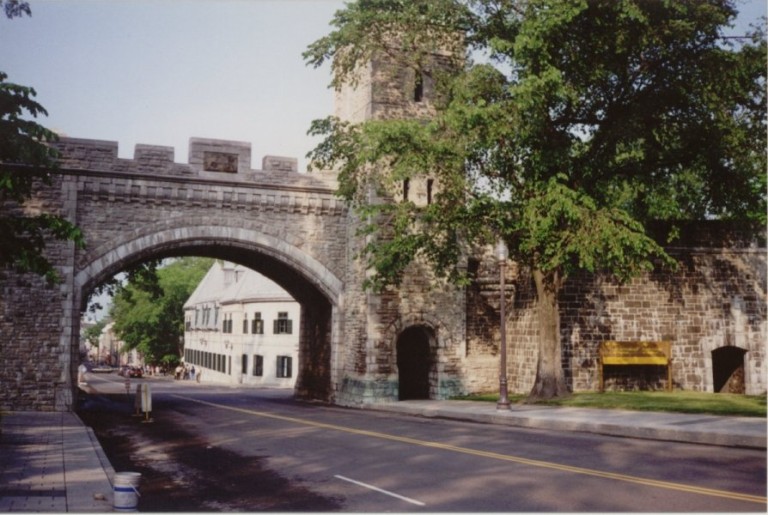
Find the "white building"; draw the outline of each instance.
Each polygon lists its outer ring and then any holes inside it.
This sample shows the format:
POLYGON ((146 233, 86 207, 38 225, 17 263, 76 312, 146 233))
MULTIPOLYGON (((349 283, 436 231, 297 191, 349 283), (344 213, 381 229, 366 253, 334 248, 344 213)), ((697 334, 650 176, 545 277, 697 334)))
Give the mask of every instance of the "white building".
POLYGON ((144 361, 142 355, 135 349, 125 350, 125 343, 119 339, 114 330, 114 322, 109 322, 103 329, 99 337, 98 354, 95 360, 98 364, 104 364, 115 367, 123 365, 138 366, 144 366, 144 361))
POLYGON ((270 280, 255 271, 231 263, 216 261, 185 304, 184 362, 202 374, 202 382, 220 382, 278 387, 294 387, 298 356, 298 325, 300 318, 300 306, 287 292, 270 280))

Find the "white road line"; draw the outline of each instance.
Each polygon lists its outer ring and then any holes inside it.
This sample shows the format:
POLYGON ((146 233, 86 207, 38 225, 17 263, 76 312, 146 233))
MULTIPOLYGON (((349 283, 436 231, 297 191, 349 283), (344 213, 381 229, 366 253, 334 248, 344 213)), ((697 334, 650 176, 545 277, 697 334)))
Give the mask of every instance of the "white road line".
POLYGON ((425 503, 403 496, 379 488, 374 486, 339 475, 335 475, 336 478, 361 486, 384 494, 394 497, 419 506, 425 506, 425 503))

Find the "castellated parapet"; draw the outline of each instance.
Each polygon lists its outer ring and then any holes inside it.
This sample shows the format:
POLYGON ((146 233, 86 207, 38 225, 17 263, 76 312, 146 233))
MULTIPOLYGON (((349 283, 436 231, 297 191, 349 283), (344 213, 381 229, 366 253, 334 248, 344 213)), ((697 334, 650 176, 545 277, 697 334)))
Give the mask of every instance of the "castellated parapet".
POLYGON ((311 176, 298 172, 298 158, 267 155, 262 158, 262 169, 252 169, 251 144, 246 142, 201 138, 190 138, 189 143, 188 163, 176 163, 174 147, 140 144, 135 145, 133 160, 118 158, 118 142, 111 141, 62 137, 54 146, 61 154, 59 162, 62 169, 162 176, 172 176, 242 182, 294 181, 298 184, 320 180, 332 188, 336 186, 329 181, 328 174, 319 173, 311 176))

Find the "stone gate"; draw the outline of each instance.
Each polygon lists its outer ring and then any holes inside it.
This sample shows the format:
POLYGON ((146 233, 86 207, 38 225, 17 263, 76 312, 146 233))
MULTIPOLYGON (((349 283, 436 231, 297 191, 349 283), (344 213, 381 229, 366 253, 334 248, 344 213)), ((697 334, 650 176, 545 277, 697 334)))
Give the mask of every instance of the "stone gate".
MULTIPOLYGON (((3 364, 0 368, 0 405, 5 409, 69 410, 73 402, 75 372, 78 362, 80 319, 91 290, 127 267, 148 259, 187 255, 211 256, 243 264, 267 276, 285 288, 302 306, 297 394, 303 397, 352 404, 397 396, 397 384, 387 345, 382 346, 381 333, 396 339, 397 328, 411 324, 427 327, 434 338, 433 344, 461 341, 461 302, 456 302, 456 292, 426 295, 421 284, 412 284, 407 317, 387 317, 387 328, 378 324, 376 312, 400 311, 398 298, 362 293, 363 270, 353 266, 356 239, 346 206, 335 195, 336 183, 332 174, 298 174, 296 159, 271 156, 264 157, 261 169, 252 169, 249 143, 192 138, 190 142, 188 164, 175 163, 173 148, 137 145, 133 159, 120 159, 115 142, 62 138, 58 145, 61 167, 54 175, 52 186, 39 188, 34 199, 25 206, 28 211, 55 211, 78 223, 88 244, 82 251, 71 244, 51 242, 48 252, 64 282, 50 287, 37 277, 6 274, 2 281, 2 320, 0 324, 3 364)), ((442 373, 435 364, 436 386, 442 373)))
MULTIPOLYGON (((264 274, 288 291, 301 304, 297 396, 348 405, 395 401, 401 398, 447 398, 458 394, 497 390, 499 374, 499 299, 502 292, 508 299, 507 324, 509 391, 528 392, 534 380, 537 355, 536 301, 530 278, 523 267, 509 266, 505 292, 499 289, 498 266, 489 255, 467 256, 474 283, 461 291, 433 280, 429 271, 414 263, 400 286, 375 295, 362 287, 369 272, 357 257, 364 243, 355 214, 337 197, 334 173, 299 174, 295 158, 265 156, 260 169, 254 168, 248 143, 191 138, 187 163, 177 163, 172 148, 137 144, 133 159, 119 159, 117 143, 65 138, 57 144, 62 156, 50 186, 41 186, 24 208, 30 213, 50 212, 63 215, 83 229, 87 245, 82 251, 70 243, 51 241, 46 251, 64 281, 52 287, 39 277, 0 270, 0 410, 70 410, 75 400, 80 318, 91 290, 129 266, 151 259, 188 255, 210 256, 241 264, 264 274)), ((721 389, 742 377, 745 394, 766 392, 766 255, 764 235, 761 241, 720 239, 690 241, 670 251, 684 264, 674 275, 649 274, 623 286, 596 275, 573 277, 566 285, 561 298, 563 365, 570 386, 574 391, 595 389, 598 348, 601 340, 648 339, 673 341, 672 373, 675 388, 703 391, 721 389)), ((356 123, 367 119, 429 115, 433 85, 426 79, 414 96, 414 73, 386 74, 387 65, 373 61, 355 88, 343 87, 337 98, 336 115, 356 123)), ((429 181, 412 182, 409 191, 417 203, 429 197, 429 181)), ((614 379, 621 387, 655 386, 651 372, 646 385, 614 379)))

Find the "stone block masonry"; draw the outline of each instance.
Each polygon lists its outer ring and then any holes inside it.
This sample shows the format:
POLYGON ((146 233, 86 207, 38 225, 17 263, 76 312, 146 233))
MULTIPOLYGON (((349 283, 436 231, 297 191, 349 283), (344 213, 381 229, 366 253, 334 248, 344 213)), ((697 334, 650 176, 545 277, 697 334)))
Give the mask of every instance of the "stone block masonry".
MULTIPOLYGON (((325 379, 320 391, 330 392, 331 338, 343 338, 330 328, 343 326, 330 320, 331 306, 340 304, 347 259, 346 225, 347 206, 334 195, 336 185, 333 175, 297 173, 297 159, 278 156, 265 156, 262 170, 252 169, 249 143, 193 138, 190 142, 190 163, 175 163, 173 148, 137 144, 133 159, 119 159, 117 142, 63 138, 55 145, 60 153, 60 168, 54 173, 51 186, 41 186, 24 208, 33 213, 49 212, 65 215, 84 231, 87 247, 81 250, 68 243, 50 242, 45 250, 62 277, 61 285, 46 286, 40 278, 3 270, 0 279, 0 350, 4 358, 0 366, 0 409, 70 410, 76 397, 75 378, 79 359, 79 318, 92 288, 130 265, 151 258, 186 254, 206 255, 236 261, 262 271, 288 289, 305 308, 305 319, 312 321, 313 331, 306 331, 303 354, 321 361, 308 366, 304 383, 315 384, 317 376, 325 379)), ((2 210, 14 210, 12 205, 4 205, 2 210)))
MULTIPOLYGON (((743 378, 741 394, 761 394, 766 392, 766 344, 768 333, 766 310, 766 249, 760 242, 737 236, 737 227, 726 231, 721 223, 703 223, 696 226, 702 237, 667 250, 679 263, 677 270, 658 270, 621 284, 604 275, 583 273, 569 278, 560 297, 562 363, 572 391, 594 391, 598 389, 598 350, 600 342, 608 340, 631 341, 672 341, 672 387, 682 390, 713 392, 716 386, 714 378, 723 373, 743 378), (717 350, 726 348, 743 351, 743 363, 732 364, 718 358, 717 350)), ((477 278, 468 291, 467 373, 475 390, 495 391, 498 379, 487 369, 490 364, 498 364, 498 282, 493 262, 486 260, 475 264, 477 278)), ((519 393, 529 392, 535 379, 538 338, 535 289, 530 276, 524 268, 514 279, 514 303, 507 320, 510 388, 519 393)), ((609 367, 606 371, 606 390, 662 390, 666 385, 666 367, 639 366, 635 367, 609 367)))
MULTIPOLYGON (((358 232, 360 220, 335 193, 337 185, 333 173, 298 174, 294 158, 265 156, 260 169, 252 169, 249 143, 192 138, 189 163, 176 163, 171 147, 136 145, 134 159, 121 159, 115 142, 63 138, 57 145, 61 153, 61 167, 24 207, 34 213, 59 213, 76 222, 85 233, 86 249, 51 241, 45 250, 62 277, 60 285, 46 285, 41 278, 0 270, 0 410, 72 410, 75 401, 80 317, 93 287, 143 260, 181 255, 203 255, 236 262, 265 274, 286 289, 302 306, 296 395, 347 405, 396 402, 404 392, 439 400, 466 393, 497 391, 499 371, 499 270, 490 252, 468 257, 468 269, 476 280, 460 291, 435 279, 423 264, 414 262, 399 287, 373 294, 362 287, 370 272, 358 257, 366 241, 358 232), (404 357, 421 362, 414 369, 404 357), (416 370, 416 378, 403 371, 416 370)), ((757 395, 766 391, 766 248, 717 227, 704 238, 687 240, 668 250, 681 263, 677 270, 658 270, 622 285, 599 273, 570 276, 560 297, 562 362, 570 386, 574 391, 597 390, 598 346, 604 340, 667 340, 673 342, 672 373, 675 388, 696 391, 723 389, 757 395)), ((528 270, 511 264, 506 269, 508 372, 510 391, 526 393, 533 384, 537 359, 536 296, 528 270)), ((652 367, 605 376, 608 389, 663 388, 663 373, 652 367)), ((3 205, 7 214, 19 206, 3 205)))

